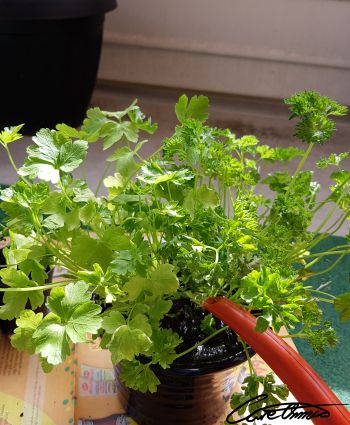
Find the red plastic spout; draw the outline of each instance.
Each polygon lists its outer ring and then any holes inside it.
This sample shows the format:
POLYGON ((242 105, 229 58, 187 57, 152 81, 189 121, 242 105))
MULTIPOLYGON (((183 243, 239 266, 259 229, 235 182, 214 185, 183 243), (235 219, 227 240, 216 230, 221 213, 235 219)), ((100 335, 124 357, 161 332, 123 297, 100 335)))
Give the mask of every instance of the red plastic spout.
POLYGON ((312 422, 317 425, 350 425, 350 413, 336 396, 321 378, 303 358, 281 338, 269 329, 262 333, 256 332, 254 329, 256 325, 256 318, 240 306, 225 298, 209 298, 203 303, 203 307, 227 325, 233 330, 248 344, 253 348, 287 386, 298 402, 316 406, 325 405, 324 408, 328 410, 330 416, 326 418, 320 416, 312 418, 312 422))

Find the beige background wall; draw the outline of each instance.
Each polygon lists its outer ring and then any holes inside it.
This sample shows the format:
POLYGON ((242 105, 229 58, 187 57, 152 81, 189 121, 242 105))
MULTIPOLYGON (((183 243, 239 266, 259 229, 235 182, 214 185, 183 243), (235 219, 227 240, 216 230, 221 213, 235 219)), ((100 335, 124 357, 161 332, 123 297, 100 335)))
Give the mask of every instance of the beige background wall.
POLYGON ((107 16, 103 52, 99 78, 106 80, 176 87, 262 97, 281 98, 294 91, 307 88, 317 89, 345 103, 350 104, 350 1, 328 0, 119 0, 119 8, 107 16))

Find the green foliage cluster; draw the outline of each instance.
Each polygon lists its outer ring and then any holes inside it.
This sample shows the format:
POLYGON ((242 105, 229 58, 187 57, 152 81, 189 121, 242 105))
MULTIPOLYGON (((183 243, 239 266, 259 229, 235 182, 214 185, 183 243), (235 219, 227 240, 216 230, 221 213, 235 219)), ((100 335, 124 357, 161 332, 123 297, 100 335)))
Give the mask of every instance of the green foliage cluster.
MULTIPOLYGON (((350 243, 335 248, 332 252, 312 254, 310 250, 322 239, 332 234, 350 217, 350 172, 341 168, 340 163, 348 154, 333 155, 318 162, 319 168, 336 167, 329 196, 321 201, 316 198, 320 186, 313 180, 313 172, 302 168, 315 143, 324 143, 335 130, 331 115, 344 115, 346 108, 315 92, 301 92, 286 99, 294 118, 298 118, 295 136, 309 144, 306 150, 297 147, 275 148, 260 144, 255 136, 236 137, 229 129, 220 129, 208 125, 208 99, 204 96, 181 96, 174 109, 179 122, 172 136, 165 139, 159 149, 146 159, 141 156, 141 148, 146 142, 140 135, 155 133, 157 126, 145 117, 135 102, 122 112, 106 112, 96 108, 89 110, 80 131, 60 123, 55 130, 41 129, 34 138, 23 165, 17 169, 10 152, 10 144, 21 138, 21 126, 6 128, 0 134, 0 141, 19 177, 18 182, 0 192, 1 206, 6 215, 6 225, 1 231, 11 239, 4 251, 6 263, 0 271, 5 296, 0 307, 0 320, 17 319, 17 328, 11 340, 15 348, 39 354, 44 370, 49 370, 69 356, 72 343, 89 341, 100 336, 102 346, 110 350, 113 361, 123 365, 122 379, 128 386, 143 391, 155 391, 159 382, 151 367, 156 364, 167 369, 180 354, 177 348, 182 341, 175 330, 162 328, 162 320, 170 311, 174 300, 186 297, 199 305, 210 296, 225 296, 258 315, 257 330, 262 333, 269 327, 278 332, 284 326, 292 336, 295 325, 302 325, 296 336, 307 338, 318 353, 335 344, 336 336, 330 324, 322 321, 321 302, 334 303, 344 320, 350 318, 350 294, 332 296, 308 286, 307 279, 322 272, 314 272, 312 266, 325 255, 333 256, 334 262, 350 252, 350 243), (73 171, 85 165, 90 143, 101 143, 102 150, 112 150, 95 192, 90 188, 87 179, 74 178, 73 171), (328 205, 341 209, 341 216, 335 220, 329 212, 315 233, 309 230, 316 212, 328 205), (68 271, 61 283, 46 283, 47 267, 63 266, 68 271), (262 168, 269 163, 281 163, 280 170, 262 178, 262 168), (35 309, 44 304, 44 292, 49 293, 46 303, 49 313, 36 313, 35 309), (259 194, 261 185, 268 186, 273 194, 269 199, 259 194), (107 195, 98 194, 103 183, 107 195)), ((260 383, 269 394, 268 403, 286 395, 284 387, 274 386, 273 377, 258 378, 252 369, 252 377, 245 381, 245 393, 233 398, 233 406, 258 391, 260 383)), ((207 320, 202 326, 210 332, 207 320)))

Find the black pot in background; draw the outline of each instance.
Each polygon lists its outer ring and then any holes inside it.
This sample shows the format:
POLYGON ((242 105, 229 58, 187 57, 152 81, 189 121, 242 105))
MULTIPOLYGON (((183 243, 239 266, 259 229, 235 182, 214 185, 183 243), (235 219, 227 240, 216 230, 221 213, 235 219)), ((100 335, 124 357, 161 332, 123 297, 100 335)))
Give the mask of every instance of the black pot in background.
POLYGON ((0 48, 2 59, 0 70, 0 91, 1 95, 0 116, 0 128, 25 123, 24 133, 32 133, 43 127, 53 128, 59 121, 74 126, 80 125, 88 107, 94 87, 98 68, 102 41, 104 14, 116 7, 116 0, 0 0, 0 48))

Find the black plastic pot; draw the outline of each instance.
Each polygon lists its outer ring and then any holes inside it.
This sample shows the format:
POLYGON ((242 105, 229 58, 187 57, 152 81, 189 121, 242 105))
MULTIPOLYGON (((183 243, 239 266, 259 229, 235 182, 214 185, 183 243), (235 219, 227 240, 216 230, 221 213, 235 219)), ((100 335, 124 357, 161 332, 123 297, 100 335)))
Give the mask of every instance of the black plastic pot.
MULTIPOLYGON (((176 360, 171 367, 165 370, 159 367, 152 368, 161 382, 155 394, 128 390, 118 378, 122 368, 118 365, 114 368, 117 379, 118 395, 128 415, 134 419, 140 425, 158 425, 162 424, 173 425, 210 425, 223 424, 230 410, 229 401, 234 386, 239 378, 242 371, 242 363, 246 361, 246 356, 242 345, 237 341, 237 337, 230 329, 216 336, 207 344, 176 360)), ((198 318, 206 313, 198 311, 191 315, 190 310, 191 306, 185 304, 182 311, 172 315, 171 324, 184 340, 186 345, 192 345, 197 342, 196 338, 198 318), (187 335, 194 339, 191 344, 187 335)), ((221 321, 216 327, 224 326, 221 321)), ((249 349, 250 354, 254 355, 253 351, 249 349)))
MULTIPOLYGON (((156 393, 143 393, 126 388, 118 381, 118 395, 127 413, 131 417, 140 425, 157 425, 161 424, 174 425, 210 425, 223 424, 230 410, 229 400, 234 386, 242 371, 240 364, 245 360, 241 361, 231 367, 221 370, 220 363, 216 372, 206 373, 202 370, 198 373, 190 373, 185 369, 175 369, 157 370, 156 374, 161 382, 156 393)), ((119 370, 116 366, 116 373, 118 376, 119 370)))
POLYGON ((80 125, 88 107, 94 87, 98 68, 101 48, 104 17, 105 13, 116 7, 116 0, 0 0, 0 48, 2 59, 0 70, 0 91, 1 95, 0 118, 0 127, 25 123, 24 133, 32 133, 42 127, 52 127, 60 121, 75 126, 80 125))

